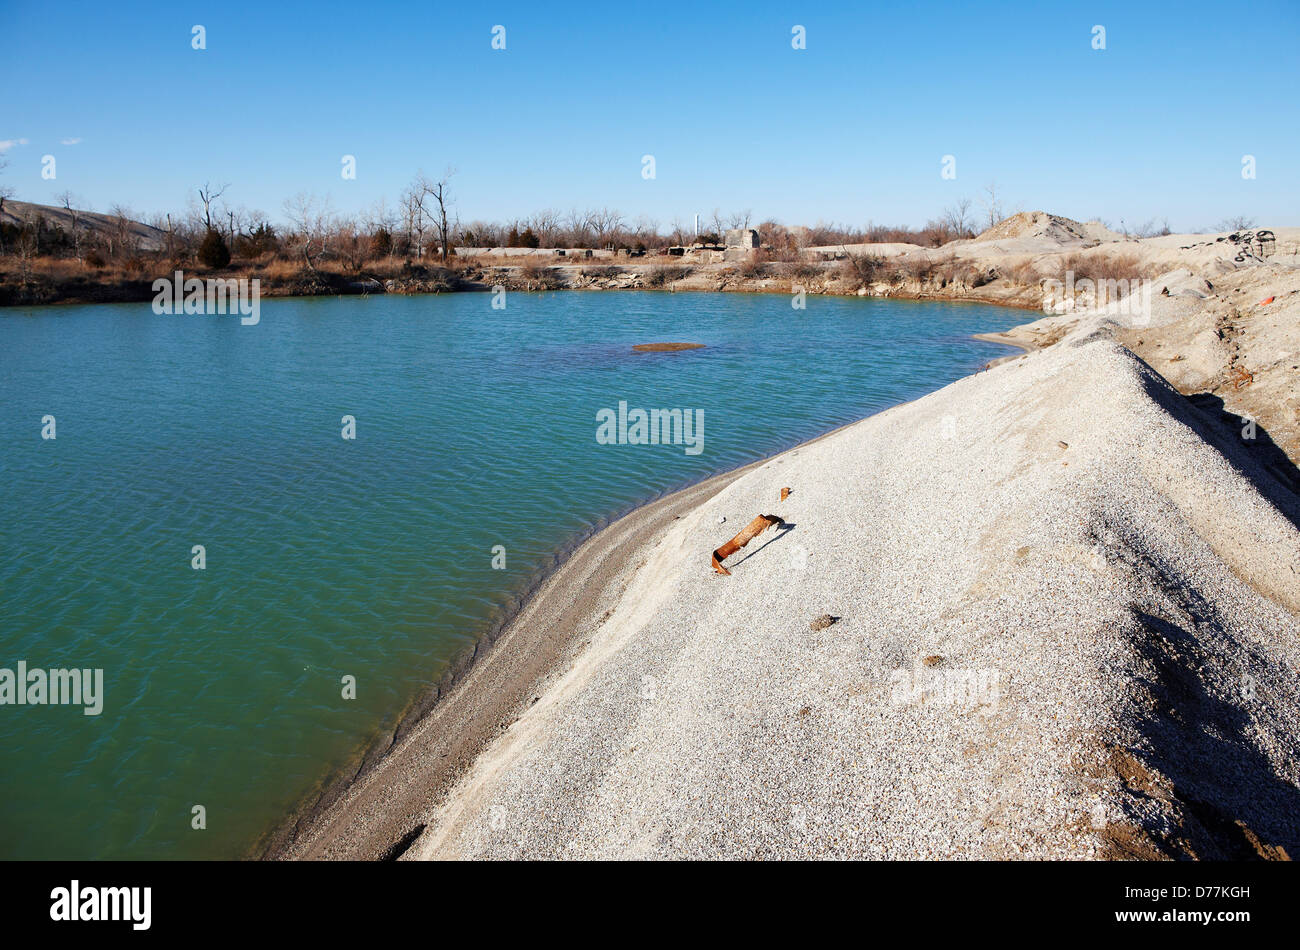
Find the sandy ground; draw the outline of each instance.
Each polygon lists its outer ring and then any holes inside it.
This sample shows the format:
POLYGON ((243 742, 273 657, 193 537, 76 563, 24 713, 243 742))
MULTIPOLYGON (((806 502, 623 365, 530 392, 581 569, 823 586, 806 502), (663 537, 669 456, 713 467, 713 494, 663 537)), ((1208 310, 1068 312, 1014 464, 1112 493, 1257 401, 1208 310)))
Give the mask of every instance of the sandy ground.
POLYGON ((490 651, 379 764, 300 822, 271 852, 280 857, 523 858, 1006 858, 1280 858, 1300 853, 1300 536, 1293 428, 1300 332, 1295 264, 1288 260, 1225 262, 1222 249, 1151 248, 1178 267, 1159 275, 1147 313, 1071 310, 1006 335, 1033 351, 767 461, 647 506, 593 538, 546 584, 490 651), (762 512, 785 520, 728 560, 730 578, 709 569, 709 552, 762 512))

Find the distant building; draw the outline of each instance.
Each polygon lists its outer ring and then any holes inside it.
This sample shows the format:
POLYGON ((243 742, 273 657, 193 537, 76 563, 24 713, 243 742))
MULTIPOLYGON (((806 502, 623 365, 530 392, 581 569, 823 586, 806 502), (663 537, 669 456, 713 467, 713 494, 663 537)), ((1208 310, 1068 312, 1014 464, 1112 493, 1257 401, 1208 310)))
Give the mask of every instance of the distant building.
POLYGON ((725 232, 725 242, 724 259, 728 261, 745 260, 756 252, 761 246, 760 238, 757 230, 746 228, 730 229, 725 232))

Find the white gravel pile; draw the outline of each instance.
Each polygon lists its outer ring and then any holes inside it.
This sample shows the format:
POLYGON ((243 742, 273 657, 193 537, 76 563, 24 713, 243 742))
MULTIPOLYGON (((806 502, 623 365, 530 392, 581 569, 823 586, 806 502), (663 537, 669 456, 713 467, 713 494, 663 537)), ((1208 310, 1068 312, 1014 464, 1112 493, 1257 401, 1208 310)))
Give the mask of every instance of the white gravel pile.
POLYGON ((1300 539, 1296 501, 1231 443, 1209 445, 1192 408, 1139 360, 1101 334, 1015 359, 771 460, 675 522, 635 559, 616 606, 572 664, 553 673, 539 698, 488 747, 439 808, 405 858, 484 857, 948 857, 1273 856, 1300 851, 1300 539), (780 515, 791 527, 768 531, 728 561, 730 578, 712 572, 708 554, 759 513, 780 515), (809 622, 825 613, 839 621, 815 631, 809 622))

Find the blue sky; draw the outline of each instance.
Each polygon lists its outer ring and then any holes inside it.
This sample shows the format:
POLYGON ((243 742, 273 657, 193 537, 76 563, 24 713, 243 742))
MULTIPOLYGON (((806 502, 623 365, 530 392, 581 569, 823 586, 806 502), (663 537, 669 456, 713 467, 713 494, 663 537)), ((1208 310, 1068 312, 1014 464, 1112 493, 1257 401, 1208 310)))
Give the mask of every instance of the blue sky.
POLYGON ((1038 209, 1132 224, 1166 216, 1175 230, 1201 227, 1240 213, 1266 224, 1300 224, 1300 111, 1295 90, 1300 54, 1300 4, 1293 0, 1251 2, 752 3, 275 3, 56 3, 1 0, 0 31, 8 39, 0 71, 0 144, 11 163, 0 178, 21 199, 49 202, 66 188, 100 211, 120 201, 140 213, 184 209, 198 183, 229 182, 228 201, 281 219, 283 199, 302 191, 328 196, 335 211, 355 212, 384 196, 392 203, 415 172, 454 169, 455 210, 462 220, 523 217, 538 209, 607 206, 667 223, 717 208, 795 223, 920 223, 995 180, 1009 211, 1038 209), (44 154, 57 156, 57 180, 39 177, 44 154), (356 181, 339 177, 344 154, 357 156, 356 181), (191 49, 192 25, 206 27, 207 50, 191 49), (807 49, 791 49, 791 28, 806 26, 807 49), (945 154, 956 156, 956 181, 939 175, 945 154), (506 50, 491 49, 491 29, 506 26, 506 50), (1245 154, 1256 156, 1257 179, 1241 178, 1245 154), (1106 27, 1106 50, 1092 50, 1092 29, 1106 27), (655 156, 656 179, 643 180, 641 158, 655 156))

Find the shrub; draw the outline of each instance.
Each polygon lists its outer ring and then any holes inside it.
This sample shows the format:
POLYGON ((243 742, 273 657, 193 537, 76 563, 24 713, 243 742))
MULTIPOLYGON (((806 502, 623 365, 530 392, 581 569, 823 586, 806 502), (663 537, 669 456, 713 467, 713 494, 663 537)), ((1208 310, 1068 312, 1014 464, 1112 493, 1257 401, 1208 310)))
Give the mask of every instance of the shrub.
POLYGON ((552 290, 560 288, 563 284, 561 277, 554 269, 542 266, 534 262, 529 262, 520 268, 518 274, 518 286, 525 291, 552 290))
POLYGON ((682 266, 654 266, 646 273, 646 285, 650 287, 661 287, 683 278, 690 273, 690 268, 682 266))
POLYGON ((931 259, 927 254, 914 254, 902 258, 897 265, 897 269, 901 276, 911 280, 924 281, 935 275, 939 269, 939 264, 931 259))
POLYGON ((376 259, 388 256, 393 250, 392 236, 386 228, 379 228, 371 235, 369 243, 369 251, 371 258, 376 259))
POLYGON ((229 264, 231 257, 230 251, 219 232, 212 230, 208 230, 198 250, 198 259, 204 266, 212 268, 223 268, 229 264))
POLYGON ((1094 281, 1109 280, 1130 280, 1148 276, 1150 268, 1142 263, 1136 254, 1084 254, 1072 251, 1047 264, 1045 276, 1055 276, 1064 281, 1068 271, 1073 271, 1075 281, 1090 279, 1094 281))
POLYGON ((870 255, 851 255, 841 263, 840 270, 844 277, 861 285, 866 285, 875 280, 883 279, 886 275, 886 261, 881 257, 870 255))
POLYGON ((1037 264, 1031 259, 1027 259, 1012 266, 1004 266, 1003 271, 1005 276, 1014 283, 1024 286, 1033 286, 1039 283, 1042 275, 1037 264))
POLYGON ((280 243, 273 226, 265 222, 261 222, 256 229, 247 234, 240 234, 236 236, 232 250, 244 258, 255 258, 267 253, 272 253, 279 249, 280 243))
POLYGON ((784 276, 791 279, 810 280, 819 277, 824 273, 824 269, 817 264, 810 262, 796 261, 781 265, 781 271, 784 276))

